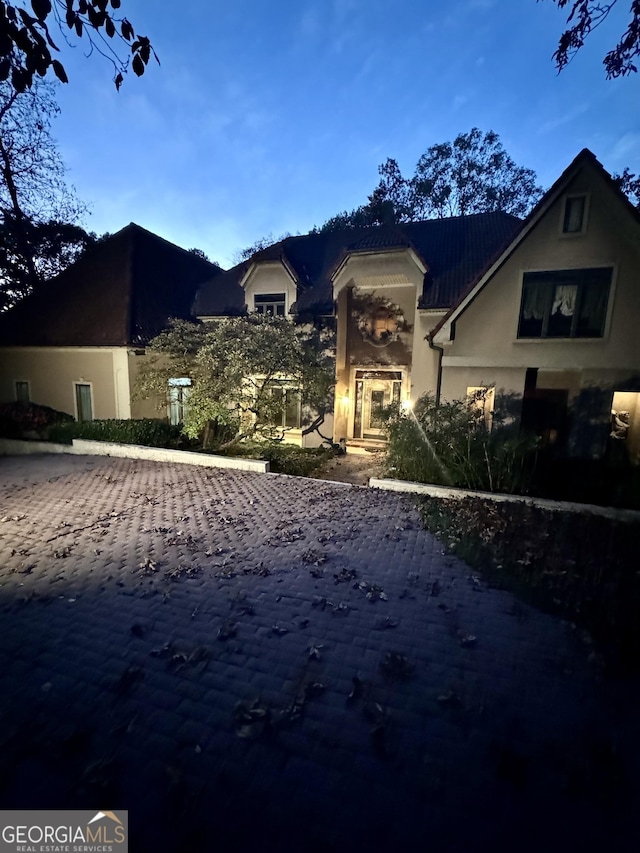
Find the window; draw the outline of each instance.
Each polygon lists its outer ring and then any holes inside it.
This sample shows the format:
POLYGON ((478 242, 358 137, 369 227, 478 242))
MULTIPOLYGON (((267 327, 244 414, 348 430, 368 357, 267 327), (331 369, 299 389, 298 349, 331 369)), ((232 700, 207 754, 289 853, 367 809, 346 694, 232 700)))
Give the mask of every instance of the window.
POLYGON ((486 428, 490 430, 492 426, 494 409, 495 393, 495 388, 492 386, 467 386, 467 398, 471 407, 477 413, 479 422, 484 421, 486 428))
POLYGON ((270 424, 282 428, 299 428, 301 424, 301 396, 299 390, 282 382, 276 381, 270 384, 269 390, 272 406, 269 406, 269 412, 264 414, 270 424))
POLYGON ((28 404, 30 401, 30 395, 29 382, 21 380, 16 380, 15 385, 15 391, 16 401, 21 403, 28 404))
POLYGON ((188 399, 190 393, 192 381, 187 377, 171 378, 168 383, 169 387, 168 396, 168 412, 169 420, 171 425, 178 425, 184 423, 188 399))
POLYGON ((286 304, 285 293, 274 293, 270 294, 255 294, 254 299, 255 311, 260 314, 266 314, 274 316, 284 316, 286 304))
POLYGON ((577 270, 562 270, 528 273, 524 274, 522 297, 518 329, 518 338, 596 338, 603 337, 613 268, 593 268, 577 270))
POLYGON ((562 232, 566 234, 578 234, 584 232, 586 205, 586 195, 579 195, 577 196, 570 196, 566 198, 565 203, 562 232))
POLYGON ((75 393, 77 418, 78 422, 93 421, 92 393, 91 384, 75 383, 75 393))

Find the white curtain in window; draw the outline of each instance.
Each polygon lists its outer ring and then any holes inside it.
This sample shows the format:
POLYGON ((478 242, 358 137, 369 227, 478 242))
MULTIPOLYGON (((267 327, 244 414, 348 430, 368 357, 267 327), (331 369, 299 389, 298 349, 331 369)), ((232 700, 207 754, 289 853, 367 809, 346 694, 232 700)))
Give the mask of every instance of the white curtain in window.
POLYGON ((526 286, 523 311, 523 316, 526 321, 532 319, 539 320, 543 319, 546 305, 546 299, 548 291, 546 284, 543 282, 528 282, 526 286))
POLYGON ((552 309, 552 314, 561 313, 564 317, 569 317, 573 316, 575 312, 577 292, 577 285, 560 285, 555 287, 554 298, 552 309))

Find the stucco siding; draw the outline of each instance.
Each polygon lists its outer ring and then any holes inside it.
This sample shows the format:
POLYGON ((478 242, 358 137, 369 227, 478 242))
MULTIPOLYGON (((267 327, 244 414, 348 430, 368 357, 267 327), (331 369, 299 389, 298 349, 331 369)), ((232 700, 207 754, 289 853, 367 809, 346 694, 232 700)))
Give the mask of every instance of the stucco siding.
POLYGON ((126 348, 83 348, 21 347, 0 349, 0 400, 7 402, 15 401, 15 380, 28 380, 30 385, 30 397, 32 402, 49 406, 76 416, 75 383, 90 384, 92 392, 93 417, 97 419, 129 417, 125 396, 128 392, 128 373, 126 369, 126 348))
POLYGON ((244 285, 246 302, 249 311, 254 311, 254 296, 258 294, 285 293, 285 317, 297 297, 297 290, 294 282, 281 262, 263 262, 250 274, 244 285))
POLYGON ((540 369, 575 369, 640 370, 640 347, 637 340, 637 329, 640 316, 640 245, 632 239, 629 233, 629 213, 597 174, 592 174, 590 180, 584 173, 569 187, 569 192, 587 191, 589 202, 586 233, 578 235, 561 235, 561 222, 565 195, 560 197, 504 265, 477 296, 456 322, 455 339, 446 349, 445 367, 493 365, 536 367, 540 369), (613 276, 604 337, 588 339, 517 339, 524 272, 612 266, 613 276))
POLYGON ((411 375, 411 400, 415 402, 420 397, 426 393, 436 394, 438 382, 439 358, 438 351, 430 348, 426 336, 441 318, 444 312, 440 314, 429 313, 417 311, 416 315, 413 345, 413 355, 411 375))

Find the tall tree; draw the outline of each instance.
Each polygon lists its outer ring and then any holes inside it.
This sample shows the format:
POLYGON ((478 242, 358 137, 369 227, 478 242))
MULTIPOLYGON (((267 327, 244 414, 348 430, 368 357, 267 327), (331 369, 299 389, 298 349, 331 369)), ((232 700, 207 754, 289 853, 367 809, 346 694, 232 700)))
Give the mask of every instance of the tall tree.
POLYGON ((616 185, 628 198, 632 205, 633 205, 640 211, 640 174, 637 175, 631 172, 627 166, 621 174, 612 174, 612 180, 616 185))
POLYGON ((96 52, 107 58, 113 66, 115 86, 119 88, 130 65, 137 77, 143 74, 152 56, 158 60, 148 38, 137 34, 128 19, 117 15, 122 0, 32 0, 28 2, 9 3, 0 0, 0 81, 9 81, 15 91, 22 92, 31 87, 35 74, 42 78, 51 70, 62 83, 68 81, 64 65, 53 56, 60 51, 54 39, 55 29, 66 42, 70 35, 85 39, 89 46, 89 52, 96 52), (124 56, 119 52, 124 48, 124 56))
POLYGON ((461 133, 453 141, 431 145, 419 159, 413 177, 404 178, 396 161, 390 158, 378 167, 380 182, 368 198, 368 203, 350 212, 344 212, 328 220, 319 230, 326 231, 346 227, 358 227, 496 211, 503 211, 518 216, 525 216, 542 195, 542 188, 537 185, 534 170, 518 166, 504 149, 497 133, 490 131, 483 133, 477 127, 466 133, 461 133))
MULTIPOLYGON (((570 8, 567 20, 568 27, 561 35, 553 58, 559 72, 563 70, 577 52, 583 47, 585 40, 592 31, 602 24, 611 12, 617 1, 603 2, 599 0, 551 0, 561 8, 570 8)), ((632 0, 630 8, 630 19, 626 29, 615 46, 605 55, 603 62, 607 79, 615 78, 637 72, 634 60, 640 53, 640 0, 632 0)))
POLYGON ((331 404, 334 375, 331 347, 333 343, 330 333, 295 323, 283 318, 252 314, 247 316, 224 319, 214 323, 196 324, 184 321, 174 321, 171 327, 152 341, 149 347, 151 355, 145 360, 136 383, 136 397, 155 397, 164 402, 171 377, 191 377, 192 383, 184 424, 184 433, 194 438, 204 434, 205 447, 212 423, 225 424, 236 432, 227 446, 247 437, 282 436, 287 432, 285 413, 292 400, 284 391, 298 395, 303 414, 303 434, 319 429, 331 404))
POLYGON ((483 134, 478 128, 473 128, 470 132, 458 135, 453 141, 431 146, 419 159, 414 177, 410 180, 410 191, 414 216, 418 218, 429 218, 486 212, 501 211, 522 217, 526 215, 542 194, 542 188, 536 184, 536 176, 533 170, 518 166, 504 149, 497 134, 491 130, 483 134))
POLYGON ((53 85, 44 81, 35 81, 31 89, 18 93, 7 80, 0 84, 0 310, 5 310, 29 292, 35 286, 59 272, 76 258, 93 239, 77 224, 85 209, 64 179, 65 169, 51 134, 51 124, 59 110, 54 98, 53 85))
POLYGON ((250 245, 234 252, 233 259, 234 263, 238 264, 250 258, 255 254, 271 246, 276 243, 280 242, 291 236, 291 232, 285 232, 278 237, 274 237, 272 232, 263 237, 258 239, 250 245))

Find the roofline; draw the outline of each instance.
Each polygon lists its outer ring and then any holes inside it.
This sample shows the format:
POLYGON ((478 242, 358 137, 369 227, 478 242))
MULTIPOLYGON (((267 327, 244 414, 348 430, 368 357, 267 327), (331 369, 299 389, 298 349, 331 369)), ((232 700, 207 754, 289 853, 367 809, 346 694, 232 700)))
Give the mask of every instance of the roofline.
POLYGON ((375 248, 349 250, 345 249, 338 260, 330 276, 329 280, 333 283, 338 276, 342 271, 352 256, 361 256, 387 254, 396 254, 409 252, 420 271, 425 275, 430 267, 409 239, 406 245, 400 246, 391 246, 375 248))
POLYGON ((202 263, 208 265, 218 272, 213 275, 227 271, 213 262, 200 257, 194 254, 189 250, 141 226, 134 222, 128 224, 115 233, 109 236, 114 237, 132 228, 145 233, 145 234, 170 246, 172 249, 177 250, 193 258, 195 258, 202 263))
POLYGON ((618 196, 623 199, 628 209, 640 225, 640 212, 636 210, 624 193, 614 184, 610 175, 589 149, 584 147, 538 202, 523 222, 521 227, 506 247, 488 263, 484 270, 471 283, 457 301, 429 333, 428 337, 439 343, 446 343, 450 341, 450 334, 445 338, 437 336, 446 327, 450 330, 451 326, 463 313, 489 281, 506 262, 522 242, 536 226, 579 169, 589 162, 598 170, 618 196))
POLYGON ((252 272, 261 264, 274 263, 279 263, 282 265, 296 287, 298 286, 298 280, 293 267, 287 258, 285 253, 281 250, 279 258, 275 259, 252 260, 247 269, 238 282, 239 286, 244 289, 252 272))

